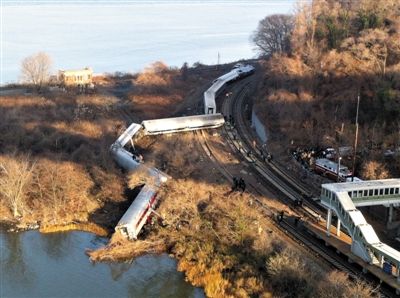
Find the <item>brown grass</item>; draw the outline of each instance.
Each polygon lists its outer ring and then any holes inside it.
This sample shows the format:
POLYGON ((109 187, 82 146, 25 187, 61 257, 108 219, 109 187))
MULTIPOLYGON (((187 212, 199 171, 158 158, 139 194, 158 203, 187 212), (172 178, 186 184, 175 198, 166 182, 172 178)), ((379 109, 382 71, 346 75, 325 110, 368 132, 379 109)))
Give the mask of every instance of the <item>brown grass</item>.
POLYGON ((90 232, 100 236, 108 236, 108 232, 106 230, 99 226, 93 223, 70 223, 72 224, 62 225, 45 225, 40 227, 40 232, 45 233, 50 233, 66 231, 75 230, 90 232))

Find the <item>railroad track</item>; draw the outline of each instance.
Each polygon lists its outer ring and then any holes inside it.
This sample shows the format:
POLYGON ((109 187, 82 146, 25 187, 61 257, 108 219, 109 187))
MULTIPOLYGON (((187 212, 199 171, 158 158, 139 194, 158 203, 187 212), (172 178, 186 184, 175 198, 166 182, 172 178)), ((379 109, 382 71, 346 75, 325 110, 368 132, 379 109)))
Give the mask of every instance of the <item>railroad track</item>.
MULTIPOLYGON (((276 210, 271 209, 264 203, 262 199, 254 195, 254 201, 264 208, 267 216, 272 224, 279 230, 301 246, 306 250, 323 260, 332 267, 347 273, 351 278, 366 280, 372 282, 362 272, 358 266, 350 263, 339 254, 329 248, 317 238, 309 234, 306 229, 298 227, 293 220, 298 216, 305 220, 301 224, 306 225, 317 219, 319 215, 325 216, 325 210, 318 205, 312 200, 304 200, 302 208, 294 208, 296 200, 303 194, 307 194, 310 198, 310 192, 305 186, 300 184, 290 175, 285 172, 277 163, 265 161, 266 152, 258 146, 254 146, 254 141, 245 117, 243 107, 249 104, 251 78, 247 78, 231 86, 230 91, 230 95, 228 100, 224 100, 221 110, 229 122, 229 115, 233 115, 234 123, 229 123, 219 129, 219 133, 224 137, 225 141, 253 171, 253 175, 258 177, 258 186, 250 185, 251 191, 262 197, 264 195, 259 189, 260 185, 267 189, 274 187, 282 202, 292 209, 293 216, 285 218, 282 222, 278 222, 275 216, 276 210)), ((201 130, 197 135, 203 148, 209 157, 220 171, 228 179, 234 177, 218 158, 209 144, 205 133, 201 130)), ((379 294, 383 297, 392 297, 393 291, 381 289, 379 294)), ((378 287, 379 283, 375 280, 374 282, 378 287)))
MULTIPOLYGON (((299 215, 304 219, 312 221, 318 214, 322 214, 321 210, 317 209, 314 202, 305 200, 302 208, 294 208, 294 203, 303 193, 308 193, 308 189, 298 183, 275 162, 265 162, 267 152, 254 145, 242 107, 249 104, 251 84, 251 78, 246 78, 228 86, 230 95, 228 100, 223 101, 221 111, 225 116, 233 115, 235 125, 226 125, 219 130, 225 141, 233 151, 237 153, 239 158, 250 167, 253 173, 253 177, 257 177, 257 185, 248 185, 255 201, 264 209, 266 217, 270 219, 270 223, 280 231, 288 236, 302 247, 322 259, 331 266, 345 272, 353 278, 364 278, 359 268, 349 263, 339 255, 325 247, 325 244, 308 234, 305 229, 301 229, 294 224, 294 218, 299 215), (292 209, 294 216, 285 218, 281 223, 276 220, 275 214, 277 210, 270 208, 263 201, 265 190, 273 188, 279 195, 281 201, 292 209)), ((208 158, 215 164, 215 168, 223 174, 226 179, 230 180, 234 176, 215 153, 208 141, 208 134, 203 130, 194 133, 208 158)), ((132 121, 122 106, 116 105, 117 110, 123 120, 129 125, 132 121)), ((193 112, 205 110, 200 107, 202 99, 201 95, 192 110, 193 112)), ((389 297, 391 296, 381 292, 382 297, 389 297)))

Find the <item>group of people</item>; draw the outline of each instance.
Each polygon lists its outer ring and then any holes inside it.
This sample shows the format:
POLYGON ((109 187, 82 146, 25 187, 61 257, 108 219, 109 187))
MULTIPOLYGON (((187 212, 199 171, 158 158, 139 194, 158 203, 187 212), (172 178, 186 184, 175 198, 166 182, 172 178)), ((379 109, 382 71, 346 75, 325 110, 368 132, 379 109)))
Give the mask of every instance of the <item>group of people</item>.
POLYGON ((273 158, 272 154, 270 153, 269 152, 266 156, 262 150, 260 150, 261 157, 265 163, 265 161, 271 162, 273 158))
POLYGON ((306 195, 302 194, 302 197, 298 198, 294 201, 294 208, 298 207, 302 207, 303 205, 303 199, 305 196, 306 195))
POLYGON ((321 147, 313 148, 308 148, 298 147, 295 149, 290 149, 291 153, 296 160, 302 165, 309 165, 313 163, 313 160, 321 158, 332 158, 336 156, 336 151, 331 148, 325 148, 321 147))
POLYGON ((231 190, 232 192, 237 191, 242 191, 242 194, 245 191, 246 187, 246 185, 243 179, 244 178, 241 178, 233 177, 233 181, 232 190, 231 190))

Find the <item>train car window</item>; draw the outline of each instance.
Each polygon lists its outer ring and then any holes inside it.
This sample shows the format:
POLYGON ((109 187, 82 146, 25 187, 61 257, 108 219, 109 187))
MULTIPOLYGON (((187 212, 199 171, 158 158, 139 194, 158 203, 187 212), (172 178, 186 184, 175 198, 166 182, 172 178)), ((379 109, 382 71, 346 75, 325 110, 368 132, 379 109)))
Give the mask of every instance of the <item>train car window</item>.
POLYGON ((351 199, 352 197, 352 192, 348 192, 348 195, 351 199))
POLYGON ((374 191, 374 195, 377 196, 379 195, 379 189, 375 189, 374 191))
POLYGON ((368 196, 368 190, 364 190, 364 192, 363 196, 366 197, 368 196))
POLYGON ((373 190, 371 188, 369 191, 369 196, 373 196, 373 190))
POLYGON ((353 191, 353 193, 352 197, 355 198, 357 197, 357 191, 353 191))
POLYGON ((383 195, 384 191, 384 189, 379 189, 379 195, 383 195))
POLYGON ((362 197, 362 190, 359 190, 358 193, 358 197, 362 197))
POLYGON ((399 188, 395 188, 395 194, 399 194, 399 188))
POLYGON ((394 188, 390 188, 390 194, 393 195, 394 193, 394 188))
POLYGON ((384 190, 385 195, 388 195, 389 194, 389 190, 390 189, 386 188, 384 190))

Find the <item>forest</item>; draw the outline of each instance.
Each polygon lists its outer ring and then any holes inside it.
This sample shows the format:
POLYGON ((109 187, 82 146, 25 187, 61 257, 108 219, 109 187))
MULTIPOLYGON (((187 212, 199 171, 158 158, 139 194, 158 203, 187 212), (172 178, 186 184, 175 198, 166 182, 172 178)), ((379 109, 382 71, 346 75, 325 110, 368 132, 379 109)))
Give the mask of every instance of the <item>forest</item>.
POLYGON ((357 127, 358 125, 357 152, 362 158, 357 160, 356 174, 366 179, 394 177, 400 175, 400 165, 397 158, 389 163, 383 158, 384 150, 396 152, 400 150, 400 7, 398 1, 339 1, 319 0, 308 3, 297 3, 294 15, 271 15, 260 21, 258 28, 253 33, 252 40, 264 58, 262 76, 255 101, 255 109, 269 131, 270 142, 276 142, 283 149, 287 149, 292 145, 296 147, 331 147, 354 146, 357 127))

